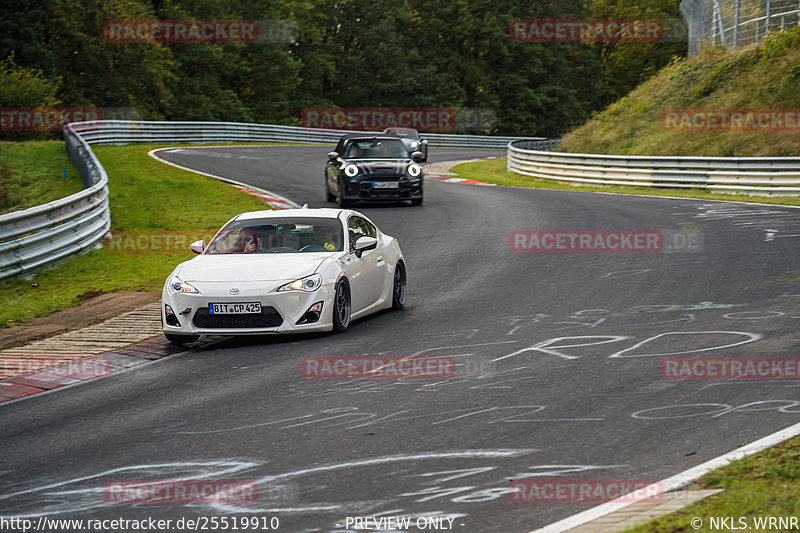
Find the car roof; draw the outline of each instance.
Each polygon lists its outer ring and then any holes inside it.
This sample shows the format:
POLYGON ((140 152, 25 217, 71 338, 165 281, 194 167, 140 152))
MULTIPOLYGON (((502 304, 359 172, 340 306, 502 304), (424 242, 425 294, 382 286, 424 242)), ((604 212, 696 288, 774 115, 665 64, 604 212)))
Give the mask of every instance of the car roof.
POLYGON ((339 140, 365 139, 391 139, 393 140, 397 138, 390 135, 379 133, 365 133, 361 134, 357 133, 350 133, 342 136, 339 140))
POLYGON ((411 131, 417 132, 418 131, 414 128, 406 127, 386 127, 384 131, 394 130, 411 131))

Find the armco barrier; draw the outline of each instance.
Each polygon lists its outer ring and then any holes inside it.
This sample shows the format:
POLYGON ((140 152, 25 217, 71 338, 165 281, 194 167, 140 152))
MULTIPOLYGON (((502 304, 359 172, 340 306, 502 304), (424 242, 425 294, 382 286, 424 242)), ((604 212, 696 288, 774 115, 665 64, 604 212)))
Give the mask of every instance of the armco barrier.
POLYGON ((0 279, 29 272, 52 264, 93 246, 101 240, 110 227, 110 218, 108 200, 107 175, 88 145, 69 124, 64 130, 67 152, 74 165, 80 170, 85 189, 68 197, 45 204, 0 216, 0 279))
MULTIPOLYGON (((286 126, 221 122, 166 122, 110 121, 73 123, 64 128, 66 148, 70 158, 81 174, 85 190, 59 200, 20 211, 0 215, 0 279, 28 273, 53 264, 98 244, 110 227, 107 175, 90 148, 90 144, 174 143, 287 142, 334 144, 347 131, 312 129, 286 126)), ((515 138, 470 135, 424 134, 434 148, 493 149, 503 150, 515 138)), ((542 138, 529 138, 530 146, 546 150, 551 142, 542 138)))
MULTIPOLYGON (((342 135, 349 133, 365 133, 361 131, 318 129, 288 126, 226 122, 176 122, 134 121, 103 121, 98 127, 87 128, 81 135, 90 144, 127 144, 136 142, 159 143, 188 142, 201 144, 237 142, 278 142, 335 144, 342 135)), ((520 137, 501 137, 476 135, 430 134, 426 133, 421 136, 429 141, 431 147, 441 148, 488 149, 505 150, 509 142, 520 139, 520 137)), ((528 142, 541 143, 540 148, 546 149, 550 141, 544 138, 525 138, 528 142)))
POLYGON ((511 172, 538 178, 582 184, 637 186, 671 188, 701 188, 719 192, 730 192, 757 195, 800 195, 800 157, 761 158, 757 157, 734 157, 622 156, 546 152, 538 149, 538 143, 519 140, 509 143, 507 151, 507 169, 511 172))

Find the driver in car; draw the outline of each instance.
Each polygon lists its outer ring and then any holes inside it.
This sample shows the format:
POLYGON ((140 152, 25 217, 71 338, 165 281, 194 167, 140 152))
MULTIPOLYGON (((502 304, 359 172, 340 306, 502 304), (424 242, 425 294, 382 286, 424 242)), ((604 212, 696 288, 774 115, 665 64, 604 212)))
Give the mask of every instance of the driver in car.
POLYGON ((335 251, 337 247, 336 244, 336 238, 334 229, 327 226, 316 226, 314 230, 320 245, 327 251, 335 251))
POLYGON ((270 245, 270 238, 275 234, 275 230, 274 226, 269 225, 265 226, 259 226, 252 228, 252 233, 254 234, 254 238, 248 240, 244 246, 243 253, 253 253, 266 250, 270 245))

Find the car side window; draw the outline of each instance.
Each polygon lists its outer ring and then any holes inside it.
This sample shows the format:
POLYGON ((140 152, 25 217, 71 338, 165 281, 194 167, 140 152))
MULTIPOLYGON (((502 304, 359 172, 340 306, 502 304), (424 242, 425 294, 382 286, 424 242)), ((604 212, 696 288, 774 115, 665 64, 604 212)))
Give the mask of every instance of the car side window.
POLYGON ((354 251, 357 240, 361 237, 367 236, 377 238, 377 230, 373 225, 361 217, 355 216, 351 216, 348 221, 349 241, 350 250, 354 251))

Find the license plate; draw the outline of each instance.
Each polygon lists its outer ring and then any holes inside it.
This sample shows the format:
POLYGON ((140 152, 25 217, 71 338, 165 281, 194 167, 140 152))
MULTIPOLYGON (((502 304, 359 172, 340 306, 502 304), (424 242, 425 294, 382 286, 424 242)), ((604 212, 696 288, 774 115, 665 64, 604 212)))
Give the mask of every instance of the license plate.
POLYGON ((399 183, 397 182, 374 182, 373 184, 373 188, 380 189, 395 189, 399 187, 399 183))
POLYGON ((209 310, 210 314, 246 314, 261 313, 261 308, 260 303, 209 303, 209 310))

